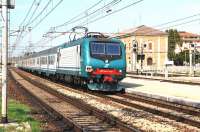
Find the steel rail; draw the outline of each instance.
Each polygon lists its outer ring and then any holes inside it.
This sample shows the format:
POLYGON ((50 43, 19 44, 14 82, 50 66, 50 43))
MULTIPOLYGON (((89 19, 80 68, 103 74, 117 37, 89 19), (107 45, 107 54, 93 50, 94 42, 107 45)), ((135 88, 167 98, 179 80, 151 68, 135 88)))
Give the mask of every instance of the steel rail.
POLYGON ((85 103, 81 100, 70 97, 56 91, 50 88, 46 85, 43 84, 39 82, 35 79, 32 79, 28 77, 21 71, 17 70, 14 71, 21 76, 26 80, 32 84, 44 90, 53 95, 54 95, 59 98, 66 101, 67 102, 91 114, 113 126, 117 126, 121 131, 126 132, 140 132, 141 130, 139 128, 130 126, 124 122, 121 121, 115 117, 111 115, 107 114, 107 113, 85 103))

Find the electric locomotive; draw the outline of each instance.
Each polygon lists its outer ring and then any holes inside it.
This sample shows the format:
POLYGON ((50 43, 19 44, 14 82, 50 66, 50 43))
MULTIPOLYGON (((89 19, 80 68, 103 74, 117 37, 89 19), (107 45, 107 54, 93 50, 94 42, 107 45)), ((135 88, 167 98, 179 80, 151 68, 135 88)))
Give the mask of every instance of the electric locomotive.
POLYGON ((90 35, 92 36, 86 38, 85 41, 82 46, 83 48, 83 54, 82 59, 84 60, 82 64, 83 68, 83 72, 81 73, 88 79, 87 84, 88 88, 92 90, 111 91, 119 91, 123 89, 119 87, 118 82, 124 78, 125 77, 126 69, 126 62, 124 45, 119 40, 115 39, 110 39, 103 36, 94 36, 90 35))

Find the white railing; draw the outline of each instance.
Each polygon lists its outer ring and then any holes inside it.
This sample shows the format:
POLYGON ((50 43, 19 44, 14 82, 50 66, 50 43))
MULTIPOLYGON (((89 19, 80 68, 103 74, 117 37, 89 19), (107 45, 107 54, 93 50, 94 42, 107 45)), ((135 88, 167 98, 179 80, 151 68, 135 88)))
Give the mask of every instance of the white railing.
MULTIPOLYGON (((168 66, 167 69, 168 73, 173 74, 178 74, 189 75, 190 71, 190 67, 188 66, 168 66)), ((160 67, 150 66, 146 66, 145 68, 144 66, 142 72, 160 74, 164 74, 166 69, 166 67, 164 66, 160 67)), ((196 67, 192 67, 193 72, 194 70, 195 75, 199 75, 200 77, 200 66, 194 66, 196 67)), ((141 71, 140 68, 139 71, 141 71)))

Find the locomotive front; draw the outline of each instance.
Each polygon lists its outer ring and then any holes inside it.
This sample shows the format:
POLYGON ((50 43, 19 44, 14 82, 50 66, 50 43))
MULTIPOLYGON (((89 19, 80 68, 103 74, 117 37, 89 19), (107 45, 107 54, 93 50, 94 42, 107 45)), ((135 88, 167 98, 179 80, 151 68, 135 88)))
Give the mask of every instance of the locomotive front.
POLYGON ((83 58, 84 62, 85 73, 88 77, 87 76, 88 79, 87 84, 89 89, 93 90, 108 91, 121 91, 124 89, 123 88, 119 86, 119 81, 123 79, 125 77, 126 71, 126 61, 124 44, 120 41, 116 39, 96 39, 92 38, 94 39, 88 39, 87 43, 83 45, 86 47, 85 48, 85 57, 83 58))

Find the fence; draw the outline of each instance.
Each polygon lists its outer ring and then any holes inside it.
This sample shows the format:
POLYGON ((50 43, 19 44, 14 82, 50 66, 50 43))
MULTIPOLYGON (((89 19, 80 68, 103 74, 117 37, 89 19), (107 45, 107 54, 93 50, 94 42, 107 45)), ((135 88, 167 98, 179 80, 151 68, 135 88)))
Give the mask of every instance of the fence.
MULTIPOLYGON (((169 66, 168 65, 167 70, 169 74, 169 75, 176 76, 189 76, 190 74, 190 67, 188 66, 169 66)), ((153 75, 151 74, 164 75, 165 73, 166 67, 162 66, 164 67, 159 67, 151 66, 149 67, 143 67, 143 68, 142 72, 140 69, 139 72, 140 72, 148 74, 149 74, 153 75)), ((200 76, 200 66, 196 66, 192 67, 193 72, 194 76, 200 76)))

